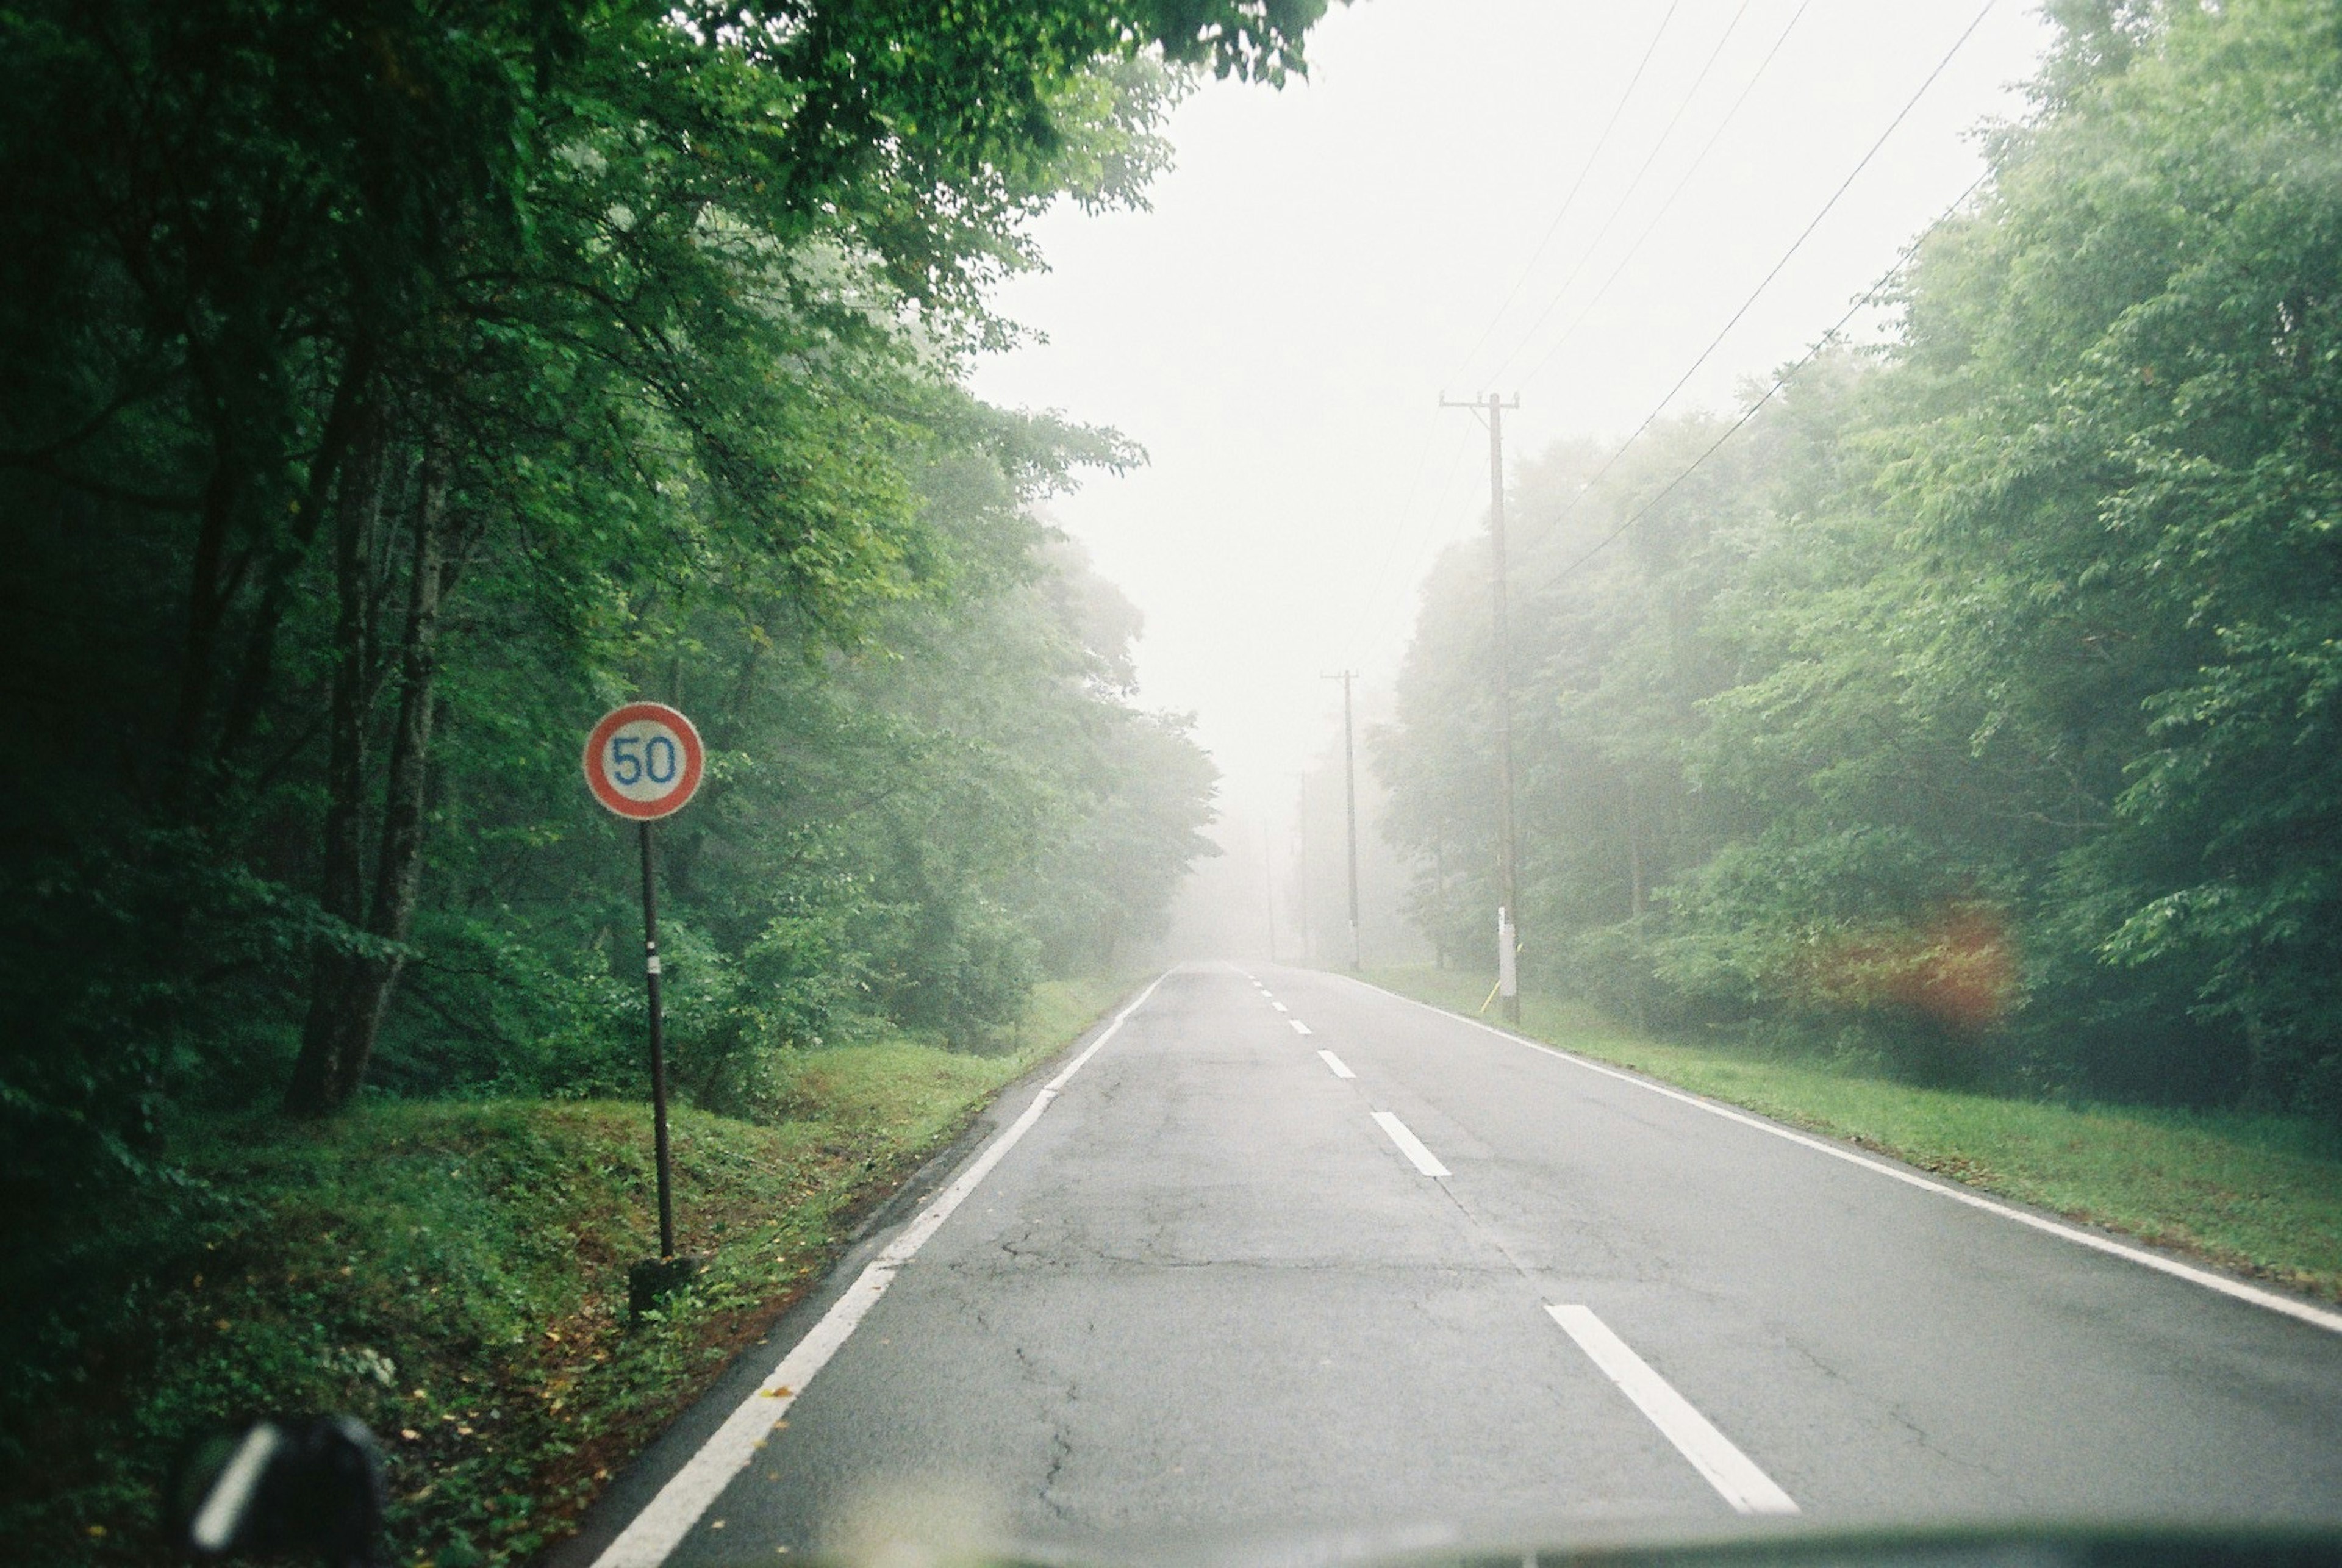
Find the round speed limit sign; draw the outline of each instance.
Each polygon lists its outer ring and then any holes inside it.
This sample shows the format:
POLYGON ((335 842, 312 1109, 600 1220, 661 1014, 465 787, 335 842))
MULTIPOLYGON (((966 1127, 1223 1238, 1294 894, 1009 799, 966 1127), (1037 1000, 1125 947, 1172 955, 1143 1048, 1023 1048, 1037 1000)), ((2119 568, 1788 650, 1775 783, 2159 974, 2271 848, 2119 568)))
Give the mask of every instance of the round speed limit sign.
POLYGON ((605 715, 593 728, 584 750, 583 765, 588 784, 598 802, 620 816, 643 822, 665 817, 686 804, 700 784, 704 766, 704 748, 695 726, 679 712, 662 704, 641 702, 624 705, 605 715))

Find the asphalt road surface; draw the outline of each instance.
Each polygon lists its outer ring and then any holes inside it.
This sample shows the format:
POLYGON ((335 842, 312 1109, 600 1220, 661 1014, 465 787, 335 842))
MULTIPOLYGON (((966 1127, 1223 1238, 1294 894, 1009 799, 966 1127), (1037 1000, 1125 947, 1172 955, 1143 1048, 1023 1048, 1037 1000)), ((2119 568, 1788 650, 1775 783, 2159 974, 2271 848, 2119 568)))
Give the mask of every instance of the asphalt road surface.
POLYGON ((1747 1513, 1831 1521, 2097 1516, 2342 1521, 2342 1316, 2244 1299, 1947 1192, 1913 1173, 1492 1032, 1333 974, 1196 965, 1166 974, 1106 1037, 1004 1096, 984 1127, 708 1400, 618 1483, 563 1559, 573 1563, 705 1565, 858 1548, 883 1535, 1094 1543, 1336 1528, 1461 1527, 1475 1533, 1660 1520, 1698 1530, 1747 1513))

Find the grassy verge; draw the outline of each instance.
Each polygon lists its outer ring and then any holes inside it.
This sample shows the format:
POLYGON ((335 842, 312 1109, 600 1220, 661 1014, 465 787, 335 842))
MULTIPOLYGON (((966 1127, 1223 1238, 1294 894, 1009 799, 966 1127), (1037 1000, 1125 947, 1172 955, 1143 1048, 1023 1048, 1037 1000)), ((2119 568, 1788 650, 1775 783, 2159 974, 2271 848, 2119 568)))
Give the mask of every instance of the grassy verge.
POLYGON ((565 1533, 600 1487, 778 1313, 821 1278, 866 1211, 961 1130, 996 1091, 1079 1034, 1119 994, 1102 981, 1045 986, 1007 1051, 976 1057, 899 1040, 811 1053, 795 1065, 785 1121, 761 1126, 683 1110, 672 1121, 679 1243, 711 1259, 704 1283, 650 1323, 626 1324, 626 1265, 656 1249, 647 1110, 631 1103, 376 1103, 322 1126, 259 1119, 182 1129, 175 1154, 215 1196, 135 1274, 118 1323, 94 1335, 0 1491, 0 1532, 25 1561, 174 1562, 158 1536, 157 1487, 179 1442, 255 1413, 343 1409, 367 1422, 391 1452, 393 1561, 457 1568, 523 1559, 565 1533))
MULTIPOLYGON (((2331 1300, 2342 1300, 2342 1137, 2296 1119, 2111 1106, 2068 1106, 1924 1088, 1834 1069, 1825 1063, 1647 1039, 1563 1001, 1524 995, 1523 1032, 1533 1038, 1636 1071, 1792 1124, 1843 1138, 1971 1185, 2331 1300)), ((1476 1014, 1487 992, 1488 977, 1426 969, 1372 972, 1365 977, 1391 990, 1466 1014, 1476 1014)))

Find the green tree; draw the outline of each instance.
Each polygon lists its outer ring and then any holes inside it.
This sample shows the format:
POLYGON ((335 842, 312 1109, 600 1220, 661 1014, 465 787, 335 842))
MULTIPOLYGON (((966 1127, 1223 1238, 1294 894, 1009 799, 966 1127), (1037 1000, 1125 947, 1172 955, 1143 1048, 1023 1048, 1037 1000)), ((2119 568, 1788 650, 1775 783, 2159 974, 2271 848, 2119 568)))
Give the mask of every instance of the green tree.
POLYGON ((964 355, 1010 333, 984 303, 990 281, 1034 261, 1022 225, 1050 201, 1128 202, 1165 155, 1150 129, 1176 83, 1158 60, 1275 79, 1298 65, 1311 1, 959 5, 323 5, 290 0, 34 2, 0 10, 0 163, 15 197, 0 225, 0 339, 19 371, 0 400, 8 546, 25 570, 10 649, 41 682, 40 739, 12 764, 78 786, 14 825, 10 852, 55 896, 26 913, 25 953, 80 949, 83 963, 15 968, 8 989, 53 997, 11 1104, 52 1131, 152 1129, 145 1105, 185 1055, 230 1055, 276 1015, 287 968, 306 971, 289 1106, 315 1114, 356 1092, 414 941, 446 740, 524 742, 515 728, 453 706, 496 685, 475 636, 525 641, 555 689, 644 684, 654 654, 721 604, 766 644, 853 646, 885 607, 942 584, 952 566, 922 519, 915 472, 952 446, 1049 466, 1066 433, 987 424, 949 386, 964 355))

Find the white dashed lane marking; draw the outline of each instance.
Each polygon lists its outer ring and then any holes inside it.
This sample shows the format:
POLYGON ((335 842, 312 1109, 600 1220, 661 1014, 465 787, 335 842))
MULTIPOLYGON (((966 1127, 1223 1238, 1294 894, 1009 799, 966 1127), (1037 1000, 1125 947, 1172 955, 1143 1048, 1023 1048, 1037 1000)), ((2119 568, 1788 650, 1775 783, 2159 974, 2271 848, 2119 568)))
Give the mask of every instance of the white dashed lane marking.
POLYGON ((1374 1119, 1411 1163, 1425 1175, 1436 1178, 1449 1176, 1451 1173, 1396 1115, 1388 1112, 1374 1112, 1374 1119))

